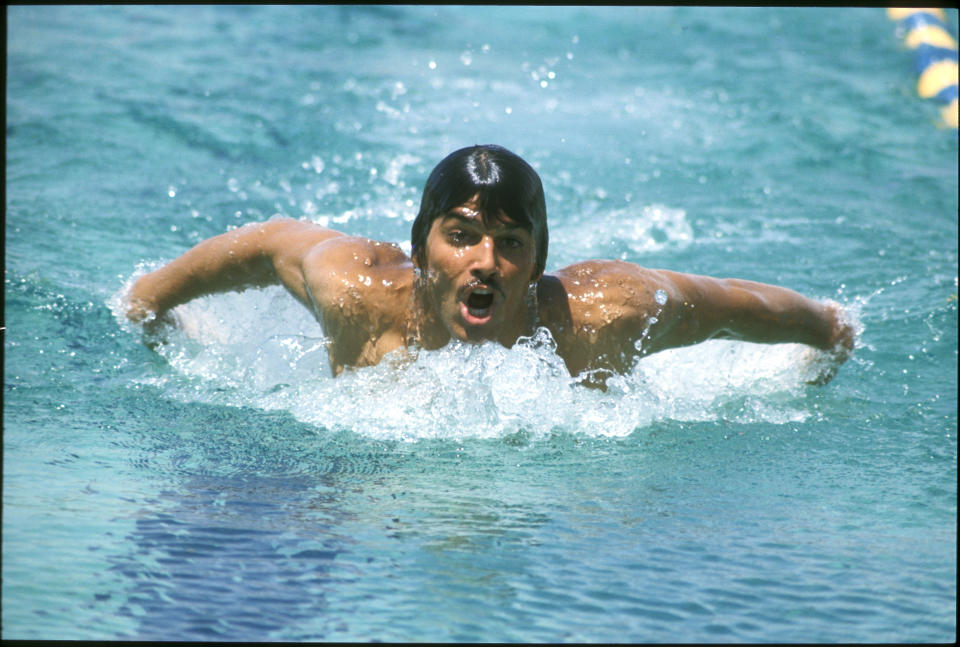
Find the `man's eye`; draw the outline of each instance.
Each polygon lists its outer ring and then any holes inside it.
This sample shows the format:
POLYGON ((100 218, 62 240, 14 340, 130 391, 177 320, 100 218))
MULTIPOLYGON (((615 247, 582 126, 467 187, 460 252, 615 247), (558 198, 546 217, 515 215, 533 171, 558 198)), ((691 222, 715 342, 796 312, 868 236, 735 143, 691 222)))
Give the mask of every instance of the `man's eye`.
POLYGON ((516 249, 520 248, 524 246, 524 241, 518 238, 510 237, 502 239, 502 243, 506 248, 511 249, 516 249))
POLYGON ((460 230, 453 230, 448 232, 447 236, 449 241, 456 244, 460 244, 465 242, 467 238, 466 233, 460 230))

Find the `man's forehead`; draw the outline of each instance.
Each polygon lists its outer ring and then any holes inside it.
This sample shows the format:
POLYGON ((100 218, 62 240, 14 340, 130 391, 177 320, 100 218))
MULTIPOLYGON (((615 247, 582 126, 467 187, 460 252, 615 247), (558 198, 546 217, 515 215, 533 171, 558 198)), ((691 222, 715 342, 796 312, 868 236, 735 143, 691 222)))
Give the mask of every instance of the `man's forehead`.
POLYGON ((497 229, 527 229, 511 218, 501 209, 492 214, 488 212, 478 208, 474 205, 468 203, 454 207, 442 216, 442 220, 446 221, 450 219, 471 223, 475 223, 479 222, 497 229))

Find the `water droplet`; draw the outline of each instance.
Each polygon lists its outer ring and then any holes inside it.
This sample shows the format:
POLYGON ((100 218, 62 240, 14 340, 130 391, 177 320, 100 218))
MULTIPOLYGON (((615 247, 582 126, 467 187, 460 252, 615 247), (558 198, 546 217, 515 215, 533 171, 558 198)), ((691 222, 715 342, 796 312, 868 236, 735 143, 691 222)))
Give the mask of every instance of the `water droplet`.
POLYGON ((655 293, 654 298, 657 303, 662 306, 667 303, 668 299, 666 292, 662 289, 658 289, 655 293))

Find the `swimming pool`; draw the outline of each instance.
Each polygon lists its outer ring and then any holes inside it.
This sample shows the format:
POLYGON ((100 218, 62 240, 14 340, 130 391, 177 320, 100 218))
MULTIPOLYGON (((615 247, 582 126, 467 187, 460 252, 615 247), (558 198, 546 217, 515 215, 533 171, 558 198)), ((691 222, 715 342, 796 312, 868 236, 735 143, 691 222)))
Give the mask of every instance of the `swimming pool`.
POLYGON ((937 126, 938 106, 917 98, 912 60, 882 9, 358 7, 16 7, 8 9, 2 628, 4 638, 656 642, 951 642, 956 638, 957 352, 957 135, 937 126), (183 307, 184 329, 153 353, 117 315, 119 295, 134 276, 231 227, 281 214, 407 245, 423 179, 438 159, 460 145, 501 143, 534 163, 544 181, 551 226, 547 271, 584 258, 621 258, 648 266, 777 283, 847 304, 862 328, 856 354, 826 388, 803 384, 821 358, 804 348, 715 342, 649 357, 605 393, 572 387, 542 336, 519 348, 449 346, 401 368, 387 364, 330 378, 320 330, 301 307, 277 288, 205 299, 183 307))

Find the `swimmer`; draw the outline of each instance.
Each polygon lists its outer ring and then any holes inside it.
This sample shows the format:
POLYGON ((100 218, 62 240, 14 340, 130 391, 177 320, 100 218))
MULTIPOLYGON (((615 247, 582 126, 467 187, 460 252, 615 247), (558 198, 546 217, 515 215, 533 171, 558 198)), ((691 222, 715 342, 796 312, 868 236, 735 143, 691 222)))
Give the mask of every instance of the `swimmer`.
POLYGON ((789 289, 746 280, 717 278, 642 267, 625 261, 588 260, 545 274, 548 239, 545 198, 537 171, 518 156, 499 146, 486 145, 457 149, 438 164, 426 182, 418 215, 412 226, 410 257, 394 244, 353 236, 302 221, 285 218, 250 224, 201 242, 162 268, 138 278, 127 295, 127 318, 154 327, 176 306, 207 294, 280 284, 313 313, 330 342, 328 348, 331 371, 337 376, 347 367, 371 366, 396 349, 439 349, 455 339, 470 343, 497 342, 508 348, 540 327, 547 327, 570 374, 589 385, 603 387, 607 376, 629 372, 638 357, 670 348, 695 344, 710 339, 732 339, 763 343, 802 343, 831 353, 834 367, 822 381, 828 381, 853 350, 854 332, 839 304, 818 302, 789 289))

